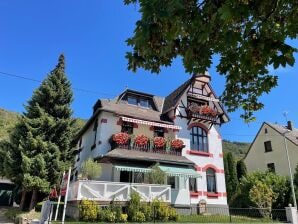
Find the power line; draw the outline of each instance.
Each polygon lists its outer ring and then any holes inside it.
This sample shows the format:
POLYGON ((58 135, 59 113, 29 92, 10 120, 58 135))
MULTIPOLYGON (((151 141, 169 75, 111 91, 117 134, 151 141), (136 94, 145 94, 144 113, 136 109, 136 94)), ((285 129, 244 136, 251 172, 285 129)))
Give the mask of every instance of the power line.
MULTIPOLYGON (((0 75, 7 76, 20 79, 36 82, 41 83, 43 82, 40 80, 35 79, 28 77, 27 77, 23 75, 18 75, 10 73, 0 71, 0 75)), ((74 90, 82 92, 94 94, 99 95, 103 95, 115 97, 117 95, 101 92, 99 92, 91 90, 80 88, 73 87, 74 90)))

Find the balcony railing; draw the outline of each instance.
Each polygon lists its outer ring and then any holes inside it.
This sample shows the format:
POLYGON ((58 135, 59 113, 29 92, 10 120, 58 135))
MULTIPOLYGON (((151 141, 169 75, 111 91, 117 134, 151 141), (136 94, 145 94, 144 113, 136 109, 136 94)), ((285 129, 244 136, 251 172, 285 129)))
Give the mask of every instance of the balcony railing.
POLYGON ((163 147, 156 147, 152 142, 148 142, 148 143, 144 145, 140 145, 136 144, 129 140, 127 144, 118 144, 114 142, 111 143, 112 147, 112 149, 118 148, 122 148, 124 149, 140 151, 145 152, 153 153, 166 154, 178 156, 181 156, 181 153, 182 149, 175 149, 166 145, 163 147))
POLYGON ((79 180, 70 184, 69 192, 68 201, 73 201, 85 199, 100 201, 104 201, 108 202, 113 200, 118 201, 129 201, 131 192, 136 192, 140 195, 143 201, 149 202, 154 199, 158 199, 169 203, 171 202, 171 189, 170 185, 143 184, 135 183, 108 182, 106 181, 87 181, 79 180))
POLYGON ((210 116, 208 115, 202 114, 199 112, 194 112, 187 108, 186 111, 187 117, 190 118, 194 118, 201 119, 213 122, 216 122, 218 117, 218 115, 214 116, 210 116))

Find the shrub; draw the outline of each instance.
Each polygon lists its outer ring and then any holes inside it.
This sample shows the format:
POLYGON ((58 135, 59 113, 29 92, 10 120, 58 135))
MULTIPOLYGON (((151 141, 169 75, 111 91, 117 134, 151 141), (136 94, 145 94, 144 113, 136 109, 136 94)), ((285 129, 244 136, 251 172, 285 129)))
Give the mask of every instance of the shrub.
POLYGON ((146 220, 145 216, 143 212, 138 211, 138 213, 137 211, 134 217, 133 215, 132 221, 135 222, 145 222, 146 220))
POLYGON ((167 218, 171 221, 178 221, 178 214, 175 208, 168 207, 170 208, 168 208, 168 212, 169 218, 167 218))
POLYGON ((106 220, 104 221, 111 222, 115 222, 116 220, 116 213, 110 210, 107 210, 106 214, 106 218, 105 216, 106 220))
POLYGON ((126 214, 121 214, 119 221, 119 222, 123 223, 127 222, 128 215, 126 214))
POLYGON ((143 204, 140 210, 144 213, 146 221, 152 221, 153 216, 152 211, 152 210, 151 206, 147 205, 148 204, 143 204))
POLYGON ((97 214, 99 213, 99 209, 97 205, 92 201, 85 199, 84 198, 81 202, 80 207, 79 205, 80 219, 81 219, 85 221, 93 221, 97 220, 97 214))
POLYGON ((133 219, 136 215, 136 214, 139 210, 141 206, 141 198, 139 194, 135 192, 132 192, 130 196, 130 200, 128 204, 128 218, 129 220, 133 220, 133 219))

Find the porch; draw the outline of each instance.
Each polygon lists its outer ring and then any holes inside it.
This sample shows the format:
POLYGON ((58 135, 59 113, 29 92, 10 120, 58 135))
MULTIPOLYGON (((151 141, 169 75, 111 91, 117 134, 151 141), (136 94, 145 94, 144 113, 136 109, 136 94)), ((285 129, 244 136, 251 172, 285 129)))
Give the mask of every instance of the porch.
POLYGON ((79 180, 70 184, 69 192, 68 201, 79 201, 83 199, 87 199, 97 201, 103 203, 107 203, 113 200, 120 202, 124 202, 129 201, 131 193, 134 192, 138 193, 141 197, 143 201, 148 202, 152 201, 154 199, 158 199, 164 201, 162 202, 171 203, 171 186, 169 185, 146 184, 140 183, 123 183, 119 182, 99 181, 79 180))

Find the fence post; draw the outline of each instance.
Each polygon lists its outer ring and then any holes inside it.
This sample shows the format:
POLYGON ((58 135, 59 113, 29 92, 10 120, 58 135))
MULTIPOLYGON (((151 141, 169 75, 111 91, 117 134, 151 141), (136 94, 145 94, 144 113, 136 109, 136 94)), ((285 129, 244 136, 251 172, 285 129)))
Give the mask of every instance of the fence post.
POLYGON ((229 216, 230 223, 232 223, 232 218, 230 208, 228 208, 229 216))
POLYGON ((293 224, 298 224, 297 215, 297 211, 296 207, 291 207, 291 203, 288 208, 287 206, 286 209, 285 207, 286 211, 287 221, 293 224))

